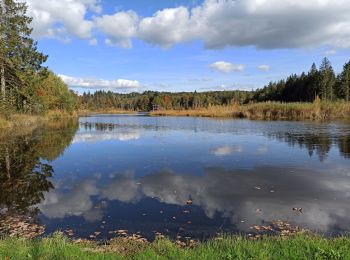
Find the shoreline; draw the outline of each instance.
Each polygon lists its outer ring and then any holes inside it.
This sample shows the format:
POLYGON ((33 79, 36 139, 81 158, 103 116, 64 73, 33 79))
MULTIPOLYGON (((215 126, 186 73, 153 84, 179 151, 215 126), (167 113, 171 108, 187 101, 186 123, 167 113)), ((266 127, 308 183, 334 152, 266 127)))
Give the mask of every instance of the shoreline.
MULTIPOLYGON (((206 108, 176 110, 172 109, 167 110, 151 111, 147 112, 149 116, 176 116, 197 117, 220 118, 240 119, 259 120, 315 120, 313 121, 326 120, 350 119, 350 102, 325 102, 303 103, 291 103, 268 102, 264 103, 255 103, 243 105, 213 106, 206 108)), ((104 114, 114 114, 116 115, 146 113, 143 111, 123 110, 113 109, 102 109, 100 110, 80 110, 70 113, 63 111, 50 111, 44 115, 39 115, 17 114, 10 115, 6 118, 0 115, 0 129, 10 129, 16 127, 27 127, 35 125, 48 120, 64 118, 73 118, 81 116, 104 114)))

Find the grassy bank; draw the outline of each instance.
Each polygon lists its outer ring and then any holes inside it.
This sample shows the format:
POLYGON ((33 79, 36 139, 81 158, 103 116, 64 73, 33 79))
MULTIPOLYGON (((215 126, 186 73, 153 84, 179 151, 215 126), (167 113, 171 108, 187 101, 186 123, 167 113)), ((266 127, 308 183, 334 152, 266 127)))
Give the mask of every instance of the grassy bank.
POLYGON ((311 120, 328 119, 350 119, 350 102, 325 102, 303 103, 291 103, 269 102, 265 103, 256 103, 244 105, 218 106, 214 106, 204 109, 178 110, 170 110, 152 111, 150 115, 171 116, 191 116, 212 117, 235 118, 260 119, 281 119, 298 120, 307 119, 311 120))
POLYGON ((50 111, 47 113, 43 115, 38 115, 18 114, 14 114, 6 115, 0 114, 0 129, 18 127, 29 127, 34 126, 42 122, 55 119, 77 117, 78 115, 76 112, 70 113, 63 111, 56 110, 54 111, 50 111))
POLYGON ((157 240, 152 243, 142 243, 135 241, 127 241, 120 238, 113 240, 107 244, 99 245, 93 242, 74 242, 60 235, 55 235, 49 238, 31 240, 16 238, 7 238, 0 241, 0 259, 126 259, 130 258, 135 259, 350 259, 350 238, 341 238, 327 239, 317 236, 311 236, 301 235, 289 237, 267 237, 256 240, 252 240, 241 237, 229 237, 205 242, 191 248, 180 248, 172 241, 165 239, 157 240))

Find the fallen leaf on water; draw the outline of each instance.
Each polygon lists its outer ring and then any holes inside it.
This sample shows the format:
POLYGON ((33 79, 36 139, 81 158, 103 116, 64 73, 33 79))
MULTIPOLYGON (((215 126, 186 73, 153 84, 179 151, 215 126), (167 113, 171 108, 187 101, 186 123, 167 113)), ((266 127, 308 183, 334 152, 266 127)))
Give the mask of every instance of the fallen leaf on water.
POLYGON ((69 236, 73 236, 74 234, 73 230, 71 229, 69 229, 65 231, 68 235, 69 236))
POLYGON ((294 207, 296 208, 292 208, 292 210, 297 212, 298 213, 304 213, 302 211, 304 210, 302 208, 298 208, 294 207))
POLYGON ((253 229, 260 231, 261 229, 261 227, 256 225, 255 225, 250 228, 253 229))
POLYGON ((191 200, 187 200, 186 203, 188 205, 192 205, 193 203, 193 201, 191 200))
POLYGON ((128 231, 129 230, 124 230, 120 229, 122 230, 118 230, 115 232, 119 234, 123 233, 127 233, 128 231))
POLYGON ((155 235, 158 239, 160 238, 164 238, 166 237, 162 234, 158 232, 156 232, 155 235))
POLYGON ((181 248, 184 247, 186 247, 186 243, 178 240, 179 241, 176 241, 177 246, 181 248))

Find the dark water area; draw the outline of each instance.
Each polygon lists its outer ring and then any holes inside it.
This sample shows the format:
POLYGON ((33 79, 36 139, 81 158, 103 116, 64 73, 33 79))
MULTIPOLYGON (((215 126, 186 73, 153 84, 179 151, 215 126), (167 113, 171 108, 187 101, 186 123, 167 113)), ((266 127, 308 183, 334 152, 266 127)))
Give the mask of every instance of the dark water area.
POLYGON ((95 231, 97 239, 107 239, 115 236, 115 231, 124 229, 131 233, 140 233, 151 240, 156 232, 172 237, 178 236, 205 239, 219 233, 250 233, 252 225, 262 225, 281 220, 330 236, 350 234, 350 124, 345 122, 323 122, 256 121, 181 117, 150 117, 142 115, 95 115, 81 118, 77 121, 71 120, 53 123, 34 129, 29 129, 0 135, 0 213, 15 212, 30 214, 46 227, 46 235, 58 230, 72 230, 75 237, 90 238, 95 231), (302 212, 291 210, 302 207, 302 212))

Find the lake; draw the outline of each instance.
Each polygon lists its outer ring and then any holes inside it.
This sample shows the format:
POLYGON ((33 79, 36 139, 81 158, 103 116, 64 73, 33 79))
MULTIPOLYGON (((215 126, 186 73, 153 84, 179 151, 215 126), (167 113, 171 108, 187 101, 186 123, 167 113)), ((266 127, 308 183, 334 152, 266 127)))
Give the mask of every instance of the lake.
POLYGON ((46 227, 45 234, 49 234, 57 230, 71 230, 71 236, 76 237, 104 239, 114 237, 117 230, 126 230, 130 233, 138 233, 152 240, 156 232, 172 237, 178 236, 205 239, 220 233, 251 233, 253 225, 267 225, 273 221, 280 220, 330 236, 350 233, 350 124, 345 122, 315 122, 259 121, 181 117, 152 117, 141 115, 96 115, 49 123, 41 127, 3 134, 0 138, 0 213, 17 212, 28 214, 46 227))

